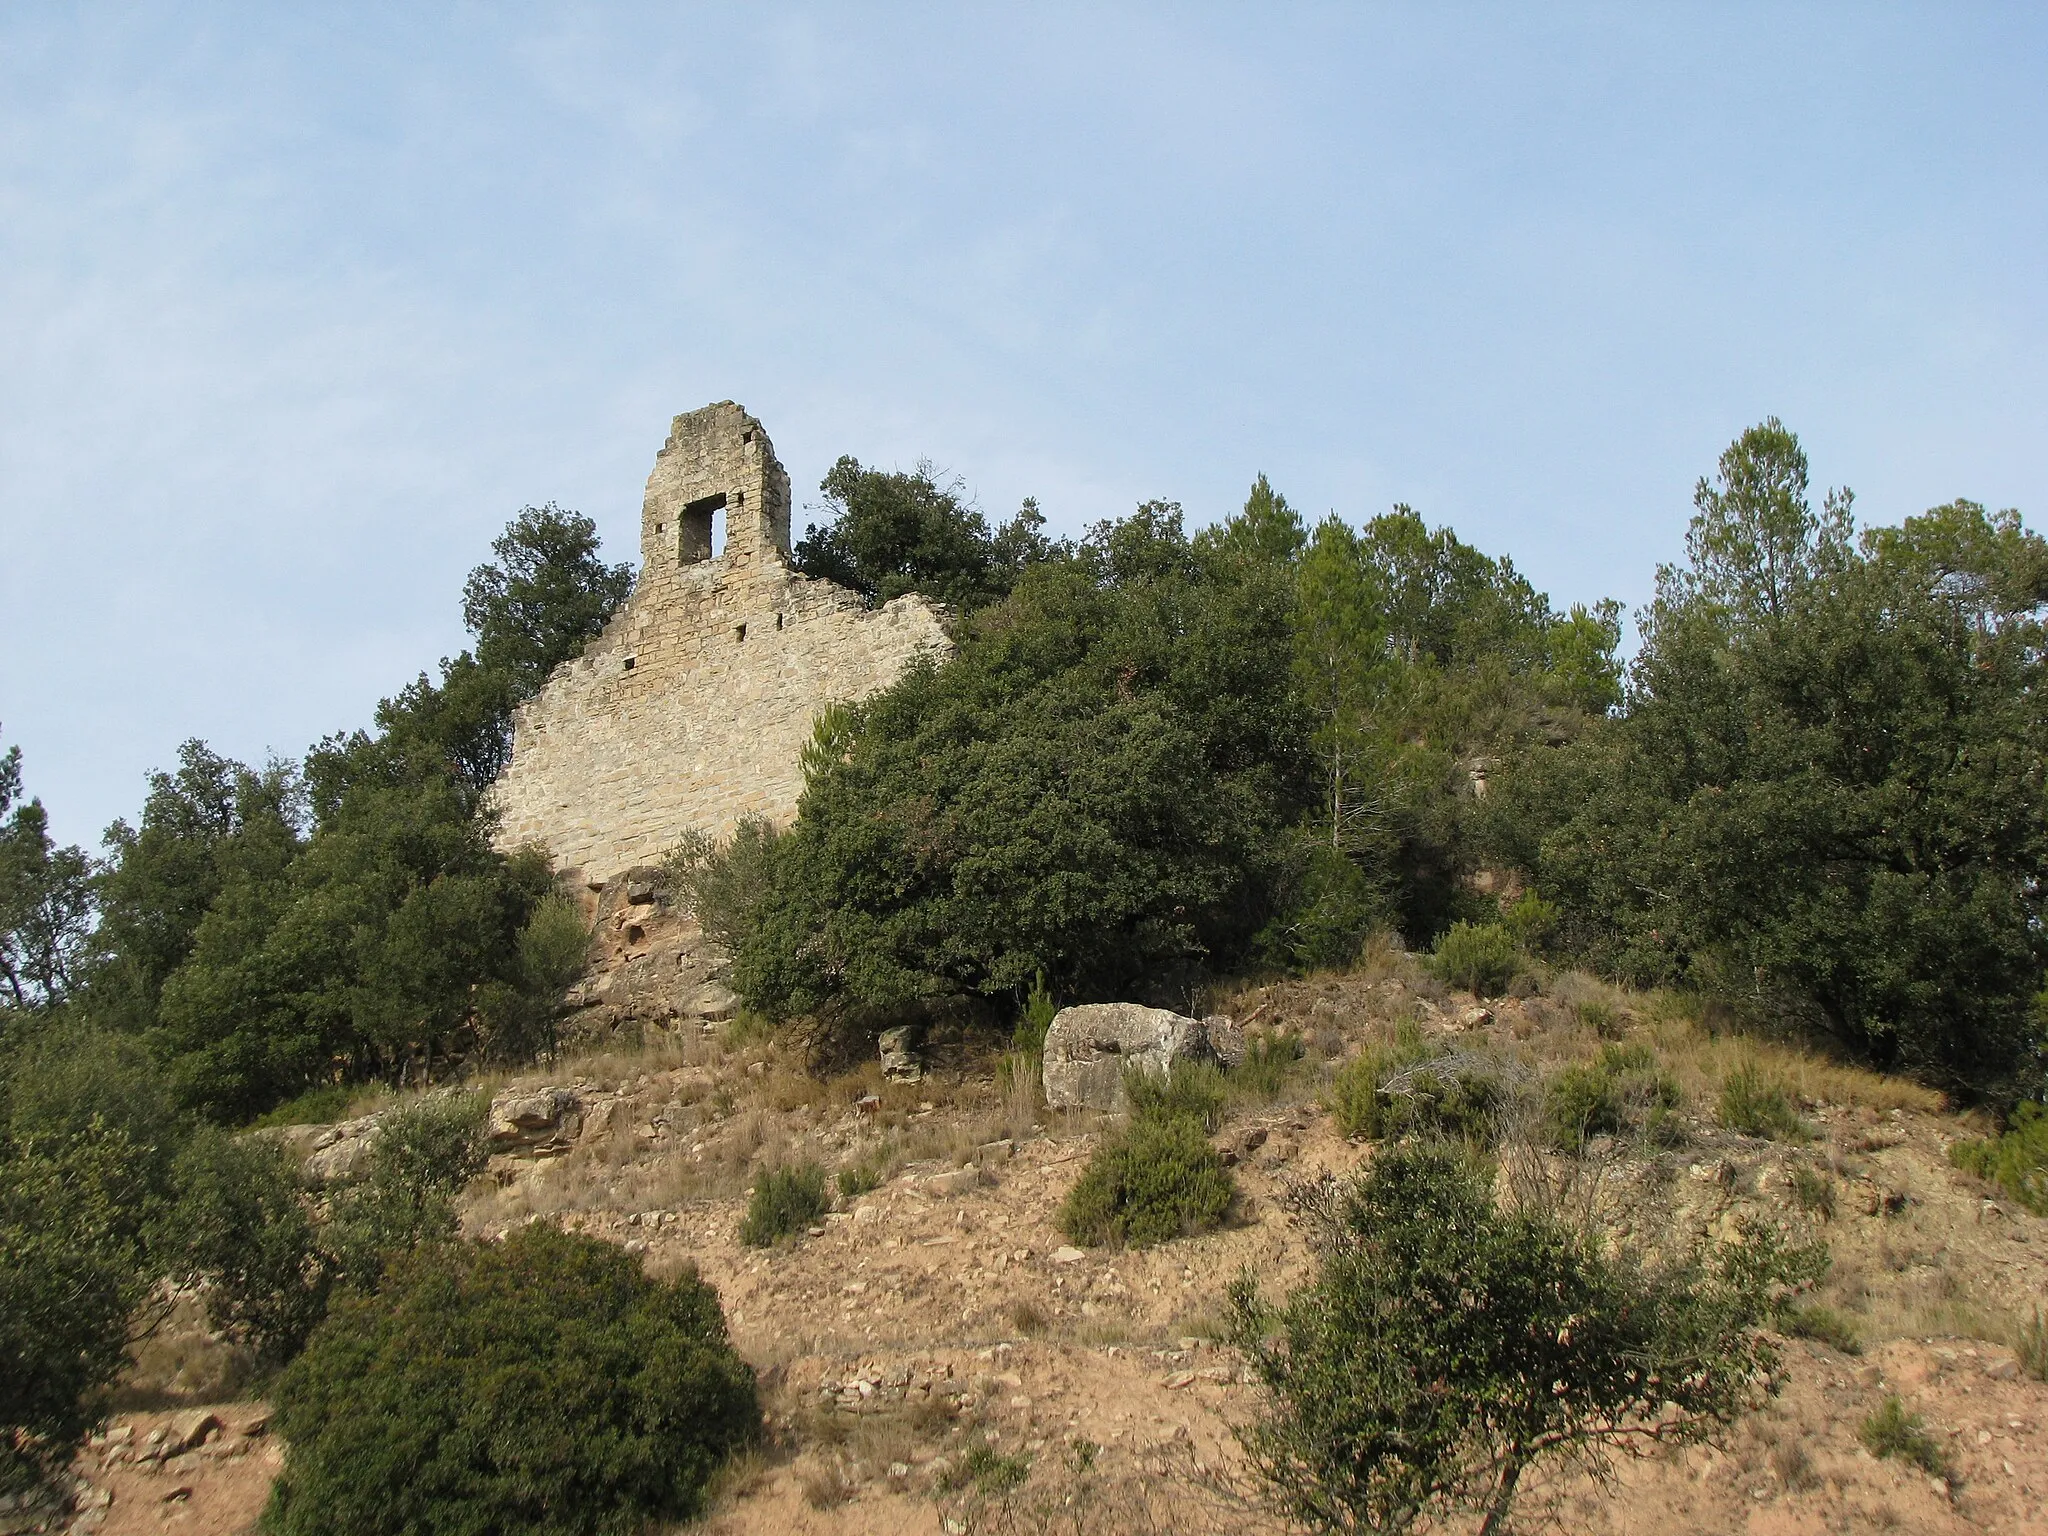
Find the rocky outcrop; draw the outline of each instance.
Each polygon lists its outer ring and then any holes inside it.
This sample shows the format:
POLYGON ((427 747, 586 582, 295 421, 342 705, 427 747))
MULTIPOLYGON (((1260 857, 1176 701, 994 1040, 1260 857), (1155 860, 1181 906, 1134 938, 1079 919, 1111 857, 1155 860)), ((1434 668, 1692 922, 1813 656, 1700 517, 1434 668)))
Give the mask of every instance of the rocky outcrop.
POLYGON ((705 1026, 731 1018, 740 1002, 727 983, 730 960, 724 950, 706 937, 693 917, 681 906, 663 871, 658 866, 638 866, 607 882, 594 896, 590 969, 566 997, 565 1033, 584 1043, 600 1044, 617 1035, 705 1026))
POLYGON ((1047 1104, 1054 1108, 1087 1108, 1119 1113, 1129 1109, 1123 1079, 1132 1068, 1163 1080, 1179 1061, 1220 1060, 1227 1065, 1243 1058, 1243 1033, 1227 1018, 1196 1019, 1133 1003, 1082 1004, 1059 1011, 1048 1030, 1043 1056, 1043 1084, 1047 1104))
POLYGON ((531 1156, 556 1154, 567 1151, 583 1132, 582 1102, 573 1090, 555 1085, 535 1088, 503 1090, 492 1099, 488 1122, 489 1147, 493 1154, 522 1153, 531 1156))

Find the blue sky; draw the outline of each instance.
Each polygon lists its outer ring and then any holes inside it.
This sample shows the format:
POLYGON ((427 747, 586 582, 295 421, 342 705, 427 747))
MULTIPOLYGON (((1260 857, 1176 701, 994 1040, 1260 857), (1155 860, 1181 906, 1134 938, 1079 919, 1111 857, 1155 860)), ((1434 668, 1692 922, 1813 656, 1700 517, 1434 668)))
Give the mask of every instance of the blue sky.
POLYGON ((188 736, 251 760, 366 722, 376 700, 460 645, 459 584, 519 506, 553 500, 596 517, 615 559, 633 558, 642 482, 673 413, 731 397, 765 420, 804 503, 833 457, 954 470, 997 517, 1033 494, 1062 532, 1164 495, 1201 523, 1229 511, 1261 470, 1303 510, 1361 520, 1400 500, 1525 569, 1557 601, 1647 598, 1656 562, 1679 554, 1692 484, 1742 426, 1776 413, 1803 435, 1820 484, 1851 484, 1865 521, 1889 522, 1960 494, 2039 517, 2048 498, 2048 11, 2026 6, 971 6, 19 5, 0 7, 0 714, 63 838, 93 844, 188 736))

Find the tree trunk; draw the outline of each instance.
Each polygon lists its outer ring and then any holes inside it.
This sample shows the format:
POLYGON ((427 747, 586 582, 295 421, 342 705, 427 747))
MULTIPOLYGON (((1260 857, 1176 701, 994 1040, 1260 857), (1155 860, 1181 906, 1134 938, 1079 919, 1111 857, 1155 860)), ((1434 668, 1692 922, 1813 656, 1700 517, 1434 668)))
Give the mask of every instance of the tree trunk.
POLYGON ((1524 1462, 1519 1453, 1511 1453, 1502 1470, 1500 1478, 1478 1531, 1478 1536, 1494 1536, 1503 1528, 1508 1516, 1524 1462))

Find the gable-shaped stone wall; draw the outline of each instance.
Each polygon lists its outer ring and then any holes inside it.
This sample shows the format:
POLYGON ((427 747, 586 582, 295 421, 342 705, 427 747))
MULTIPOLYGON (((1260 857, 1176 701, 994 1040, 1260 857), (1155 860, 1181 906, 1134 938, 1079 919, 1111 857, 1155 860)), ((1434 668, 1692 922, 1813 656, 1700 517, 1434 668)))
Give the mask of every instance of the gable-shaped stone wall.
POLYGON ((643 509, 642 566, 632 597, 581 656, 563 664, 516 716, 512 760, 494 790, 501 848, 539 842, 560 870, 594 884, 662 855, 689 829, 723 837, 748 814, 790 820, 802 785, 799 757, 818 712, 832 702, 857 700, 891 684, 918 655, 950 650, 937 607, 912 594, 871 610, 849 589, 794 573, 789 566, 789 482, 760 423, 729 401, 678 417, 650 475, 643 509), (710 518, 722 511, 728 532, 722 553, 709 556, 710 518))

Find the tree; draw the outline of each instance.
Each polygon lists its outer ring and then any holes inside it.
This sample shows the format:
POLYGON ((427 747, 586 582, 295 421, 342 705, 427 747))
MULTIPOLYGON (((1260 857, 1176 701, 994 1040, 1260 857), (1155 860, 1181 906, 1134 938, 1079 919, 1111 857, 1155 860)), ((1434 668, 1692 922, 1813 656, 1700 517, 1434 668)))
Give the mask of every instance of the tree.
POLYGON ((1299 563, 1294 680, 1317 724, 1311 745, 1322 767, 1328 847, 1339 852, 1375 843, 1385 765, 1377 727, 1395 664, 1390 657, 1383 596, 1352 530, 1334 515, 1318 525, 1299 563))
POLYGON ((1363 1176, 1310 1193, 1304 1204, 1319 1250, 1317 1276, 1278 1307, 1264 1303, 1250 1275, 1232 1288, 1232 1335, 1266 1390, 1265 1408, 1240 1437, 1285 1515, 1317 1530, 1397 1532, 1477 1511, 1482 1534, 1501 1530, 1531 1469, 1564 1462, 1599 1481, 1612 1478, 1609 1452, 1639 1453, 1651 1444, 1705 1440, 1764 1397, 1777 1352, 1760 1330, 1786 1286, 1817 1278, 1826 1250, 1785 1251, 1770 1228, 1750 1228, 1743 1244, 1655 1273, 1610 1256, 1601 1241, 1538 1209, 1499 1209, 1489 1174, 1450 1150, 1425 1145, 1383 1149, 1363 1176))
POLYGON ((295 765, 273 763, 259 771, 213 753, 203 742, 192 740, 181 745, 177 770, 152 774, 139 828, 115 820, 103 839, 110 854, 97 874, 99 921, 90 943, 90 983, 80 1000, 81 1009, 100 1026, 119 1032, 144 1032, 155 1026, 163 984, 191 954, 202 919, 227 886, 277 877, 300 855, 306 809, 303 783, 295 765))
POLYGON ((986 518, 967 498, 960 482, 941 484, 931 463, 922 460, 911 473, 866 468, 851 456, 841 456, 820 484, 831 521, 810 525, 793 550, 796 570, 853 588, 877 604, 914 591, 965 612, 983 606, 1009 592, 1026 568, 1053 557, 1058 550, 1041 532, 1044 520, 1033 500, 1027 500, 1013 519, 991 535, 986 518))
POLYGON ((601 629, 632 592, 633 574, 630 564, 606 565, 601 561, 595 523, 585 515, 550 504, 523 509, 491 545, 497 562, 481 564, 468 576, 463 595, 464 622, 476 640, 476 663, 484 669, 509 676, 518 700, 537 693, 557 664, 577 654, 601 629))
POLYGON ((39 799, 22 800, 21 751, 18 745, 0 755, 0 1014, 47 1010, 61 1004, 77 983, 93 913, 89 861, 77 847, 57 848, 49 837, 47 815, 39 799))
POLYGON ((95 1125, 82 1135, 58 1141, 33 1138, 0 1142, 0 1489, 11 1493, 64 1468, 105 1411, 107 1391, 124 1365, 130 1316, 145 1294, 146 1279, 135 1232, 129 1145, 120 1133, 95 1125))
POLYGON ((1182 531, 1178 508, 1155 503, 1128 520, 1095 528, 1074 558, 1032 566, 1010 597, 972 616, 949 663, 922 667, 856 709, 843 748, 817 753, 795 826, 775 847, 768 894, 755 903, 734 969, 743 995, 778 1016, 840 1001, 878 1007, 944 995, 1023 993, 1039 974, 1060 996, 1097 997, 1168 985, 1191 964, 1229 964, 1266 918, 1273 838, 1301 807, 1301 720, 1287 684, 1289 591, 1281 575, 1220 582, 1205 573, 1182 531))
POLYGON ((1202 530, 1193 541, 1197 552, 1207 557, 1283 566, 1298 560, 1309 538, 1301 518, 1281 493, 1273 489, 1265 473, 1258 474, 1241 510, 1220 525, 1202 530))
POLYGON ((379 1290, 343 1296, 275 1388, 276 1426, 289 1449, 265 1522, 281 1536, 375 1536, 379 1533, 523 1532, 543 1536, 622 1533, 689 1518, 703 1508, 708 1481, 722 1460, 758 1434, 760 1417, 753 1374, 728 1343, 716 1292, 690 1271, 669 1282, 655 1281, 615 1245, 534 1223, 496 1244, 453 1243, 420 1250, 396 1264, 379 1290))
POLYGON ((1689 536, 1693 565, 1665 573, 1634 670, 1624 719, 1562 754, 1535 754, 1511 780, 1499 810, 1523 827, 1520 858, 1566 913, 1565 934, 1581 955, 1634 979, 1690 981, 1752 1012, 1806 1019, 1873 1060, 2005 1100, 2027 1093, 2041 1071, 2035 997, 2048 970, 2042 904, 2048 889, 2048 691, 2043 690, 2048 618, 2048 545, 2008 515, 1959 502, 1851 542, 1845 516, 1803 511, 1804 459, 1791 435, 1769 422, 1734 444, 1689 536))
POLYGON ((1701 478, 1695 492, 1695 515, 1687 534, 1688 567, 1660 570, 1660 589, 1674 607, 1703 602, 1727 613, 1734 622, 1747 625, 1783 617, 1798 590, 1847 556, 1854 495, 1846 490, 1828 492, 1822 512, 1816 515, 1808 499, 1808 459, 1796 436, 1775 416, 1741 434, 1721 456, 1715 483, 1701 478))

